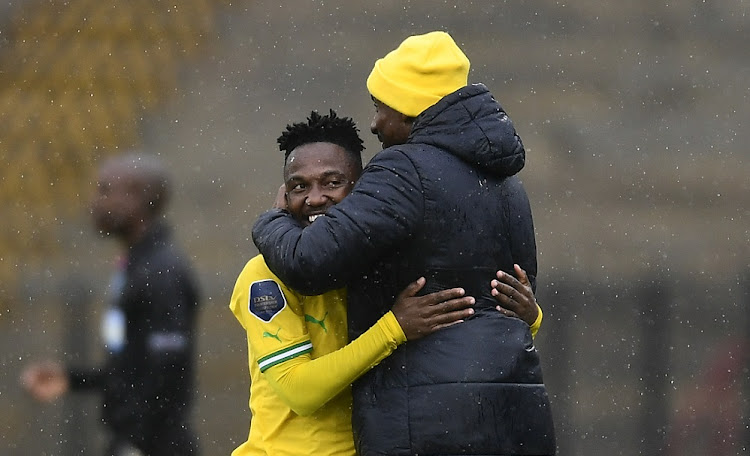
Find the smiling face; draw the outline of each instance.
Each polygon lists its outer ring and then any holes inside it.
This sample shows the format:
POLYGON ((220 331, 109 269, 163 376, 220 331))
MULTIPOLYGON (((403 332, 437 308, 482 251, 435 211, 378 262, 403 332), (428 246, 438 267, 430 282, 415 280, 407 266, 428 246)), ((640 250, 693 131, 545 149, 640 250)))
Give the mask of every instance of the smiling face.
POLYGON ((310 224, 318 217, 324 214, 328 209, 342 200, 350 192, 359 176, 360 170, 349 153, 341 146, 325 142, 316 142, 302 145, 294 149, 288 157, 284 170, 287 204, 289 212, 302 224, 306 226, 310 224))
POLYGON ((376 135, 381 143, 383 148, 406 143, 412 128, 413 122, 413 118, 407 116, 402 114, 373 97, 375 112, 371 125, 371 132, 376 135))

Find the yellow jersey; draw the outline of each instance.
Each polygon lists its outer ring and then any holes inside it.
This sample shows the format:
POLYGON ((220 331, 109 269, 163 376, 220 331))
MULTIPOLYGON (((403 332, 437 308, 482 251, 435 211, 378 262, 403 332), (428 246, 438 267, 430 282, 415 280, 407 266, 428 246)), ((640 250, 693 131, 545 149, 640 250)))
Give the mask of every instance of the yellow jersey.
POLYGON ((249 261, 237 279, 229 307, 245 330, 247 337, 250 379, 250 411, 252 415, 248 439, 233 452, 231 456, 312 456, 355 456, 351 424, 351 383, 395 350, 406 338, 394 315, 390 312, 384 316, 369 330, 347 346, 346 301, 345 289, 335 290, 316 296, 303 296, 286 287, 268 268, 260 254, 249 261))

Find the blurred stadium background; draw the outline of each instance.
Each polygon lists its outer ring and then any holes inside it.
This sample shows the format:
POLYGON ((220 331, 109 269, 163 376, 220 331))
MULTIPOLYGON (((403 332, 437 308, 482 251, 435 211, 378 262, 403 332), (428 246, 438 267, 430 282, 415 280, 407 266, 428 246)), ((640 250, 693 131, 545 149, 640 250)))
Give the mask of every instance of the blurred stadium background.
POLYGON ((0 3, 0 344, 0 454, 9 456, 95 454, 101 441, 96 398, 76 396, 53 406, 38 406, 17 387, 18 370, 29 360, 53 357, 73 362, 93 362, 99 358, 97 334, 102 293, 116 247, 91 231, 87 209, 95 164, 101 158, 136 148, 155 153, 172 166, 179 187, 169 217, 200 270, 205 297, 200 329, 199 380, 195 421, 206 454, 228 454, 248 433, 245 337, 226 307, 234 280, 245 261, 256 253, 249 232, 256 215, 270 206, 280 181, 282 159, 274 140, 287 123, 304 118, 311 109, 334 109, 359 121, 369 157, 380 149, 368 130, 372 108, 364 83, 373 62, 409 35, 440 28, 451 32, 472 61, 471 81, 487 84, 510 115, 527 147, 527 166, 522 172, 535 214, 540 270, 538 295, 546 316, 538 341, 554 406, 561 455, 736 455, 748 453, 748 343, 750 292, 750 165, 748 158, 750 103, 749 4, 743 0, 632 1, 373 1, 365 3, 337 0, 294 2, 208 0, 162 1, 19 0, 0 3))

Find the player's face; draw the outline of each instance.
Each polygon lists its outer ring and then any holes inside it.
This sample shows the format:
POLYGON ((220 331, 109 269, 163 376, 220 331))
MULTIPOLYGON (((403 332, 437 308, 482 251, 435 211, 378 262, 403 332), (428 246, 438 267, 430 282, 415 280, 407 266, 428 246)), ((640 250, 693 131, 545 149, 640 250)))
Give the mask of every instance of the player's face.
POLYGON ((113 235, 118 236, 127 235, 140 218, 144 217, 144 199, 142 187, 132 175, 115 166, 105 166, 99 171, 95 193, 91 202, 91 211, 96 228, 104 235, 113 235))
POLYGON ((360 171, 343 147, 325 142, 303 144, 292 151, 287 160, 284 173, 288 211, 300 222, 306 226, 325 213, 329 208, 342 200, 352 189, 360 171))
POLYGON ((371 132, 376 135, 381 143, 383 148, 406 143, 411 131, 412 121, 408 117, 389 107, 377 99, 373 98, 375 112, 371 124, 371 132))

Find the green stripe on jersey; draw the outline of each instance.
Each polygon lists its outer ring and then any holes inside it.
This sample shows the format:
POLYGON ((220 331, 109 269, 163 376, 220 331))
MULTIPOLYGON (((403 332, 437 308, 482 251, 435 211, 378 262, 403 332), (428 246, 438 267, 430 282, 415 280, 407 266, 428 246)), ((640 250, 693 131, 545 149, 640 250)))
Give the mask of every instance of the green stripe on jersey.
POLYGON ((270 354, 263 357, 258 360, 258 363, 261 373, 271 367, 298 356, 312 351, 313 347, 311 341, 308 340, 303 342, 286 348, 270 354))

